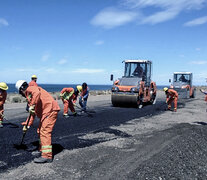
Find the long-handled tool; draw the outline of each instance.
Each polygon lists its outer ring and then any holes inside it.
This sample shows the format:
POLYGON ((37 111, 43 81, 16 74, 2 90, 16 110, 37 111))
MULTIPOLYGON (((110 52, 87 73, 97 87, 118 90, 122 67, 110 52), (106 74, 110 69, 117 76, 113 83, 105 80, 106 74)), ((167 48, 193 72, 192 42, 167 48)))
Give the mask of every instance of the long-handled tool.
POLYGON ((24 128, 23 131, 23 135, 21 141, 22 142, 18 145, 19 144, 14 144, 14 147, 17 149, 26 149, 27 147, 27 146, 23 144, 24 138, 28 129, 29 128, 27 128, 30 120, 32 115, 30 113, 26 126, 25 130, 24 128))
POLYGON ((14 127, 19 128, 19 126, 18 125, 11 122, 6 118, 5 117, 3 118, 4 120, 5 121, 9 124, 13 125, 14 127))
MULTIPOLYGON (((93 115, 92 114, 87 112, 86 110, 85 112, 89 117, 93 117, 93 115)), ((74 106, 81 110, 82 110, 80 107, 75 104, 74 105, 74 106)))

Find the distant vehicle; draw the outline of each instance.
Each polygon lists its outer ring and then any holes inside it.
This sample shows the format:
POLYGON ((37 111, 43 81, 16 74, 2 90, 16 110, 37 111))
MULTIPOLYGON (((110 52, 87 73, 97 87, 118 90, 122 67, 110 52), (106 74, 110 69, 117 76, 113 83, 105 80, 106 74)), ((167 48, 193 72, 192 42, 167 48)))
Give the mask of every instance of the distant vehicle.
MULTIPOLYGON (((152 62, 148 60, 127 60, 123 61, 125 64, 125 69, 124 76, 113 82, 111 99, 113 106, 128 105, 135 105, 139 108, 142 108, 144 103, 148 102, 152 104, 156 104, 156 90, 157 90, 155 82, 151 81, 152 62)), ((111 81, 113 81, 113 75, 111 75, 111 81)))
MULTIPOLYGON (((173 82, 170 87, 171 88, 172 88, 178 92, 179 98, 195 98, 196 88, 192 85, 193 75, 191 72, 174 72, 173 77, 173 82)), ((168 81, 171 82, 171 79, 168 81)))

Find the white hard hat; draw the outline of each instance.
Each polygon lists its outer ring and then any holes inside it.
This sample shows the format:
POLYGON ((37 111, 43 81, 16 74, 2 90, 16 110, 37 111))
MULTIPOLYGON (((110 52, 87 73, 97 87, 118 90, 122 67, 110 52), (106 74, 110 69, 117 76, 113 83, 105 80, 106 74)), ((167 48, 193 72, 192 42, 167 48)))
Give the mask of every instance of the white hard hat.
POLYGON ((19 80, 17 81, 15 86, 18 91, 18 93, 21 87, 26 81, 24 80, 19 80))

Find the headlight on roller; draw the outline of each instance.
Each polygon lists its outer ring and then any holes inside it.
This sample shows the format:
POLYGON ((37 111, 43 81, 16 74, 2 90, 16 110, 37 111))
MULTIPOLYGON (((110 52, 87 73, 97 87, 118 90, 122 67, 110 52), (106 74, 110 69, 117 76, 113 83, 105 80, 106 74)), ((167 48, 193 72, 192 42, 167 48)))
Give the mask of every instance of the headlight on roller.
POLYGON ((131 92, 137 93, 138 91, 139 93, 139 88, 137 87, 133 87, 132 89, 131 87, 131 92))
POLYGON ((112 88, 112 92, 118 92, 119 90, 119 88, 117 86, 113 86, 112 88))

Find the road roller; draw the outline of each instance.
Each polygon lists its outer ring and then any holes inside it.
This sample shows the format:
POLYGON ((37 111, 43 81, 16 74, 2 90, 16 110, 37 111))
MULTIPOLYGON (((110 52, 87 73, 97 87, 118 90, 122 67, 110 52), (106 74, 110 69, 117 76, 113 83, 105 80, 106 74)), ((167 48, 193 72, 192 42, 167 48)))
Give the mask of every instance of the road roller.
MULTIPOLYGON (((193 79, 193 73, 191 72, 174 72, 173 77, 173 81, 170 87, 178 92, 179 99, 182 99, 195 98, 196 90, 192 83, 193 79)), ((170 84, 171 83, 171 79, 169 79, 170 84)))
POLYGON ((117 78, 119 79, 115 80, 114 81, 113 74, 111 74, 111 81, 113 81, 111 100, 113 106, 136 106, 137 108, 141 108, 146 104, 155 104, 156 102, 156 93, 157 89, 156 87, 156 83, 152 81, 151 80, 152 62, 149 60, 143 60, 137 59, 139 60, 124 60, 123 62, 125 65, 124 76, 121 77, 123 78, 117 78))

